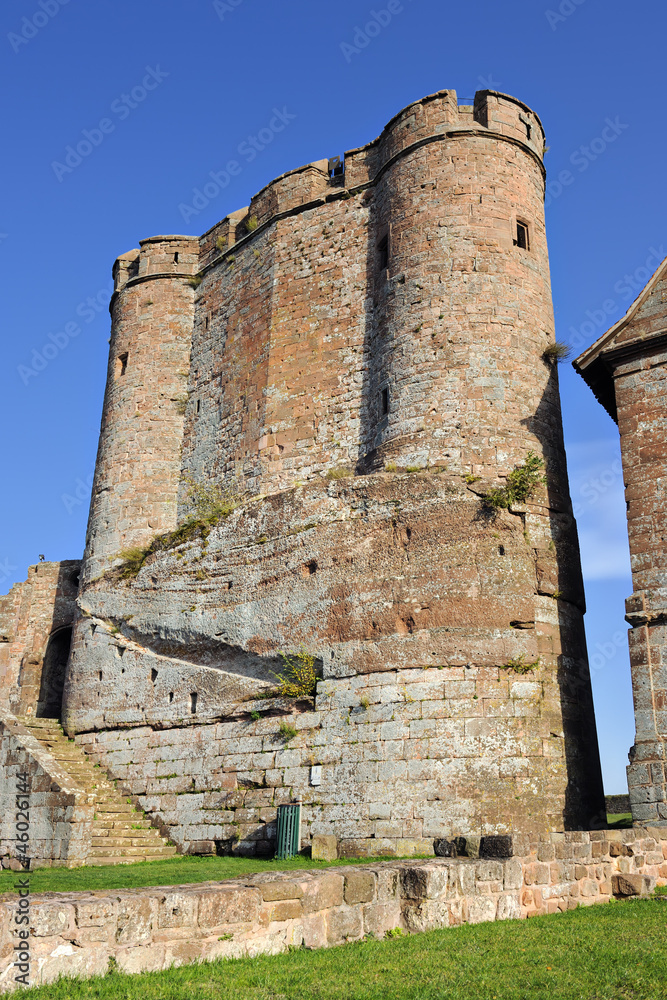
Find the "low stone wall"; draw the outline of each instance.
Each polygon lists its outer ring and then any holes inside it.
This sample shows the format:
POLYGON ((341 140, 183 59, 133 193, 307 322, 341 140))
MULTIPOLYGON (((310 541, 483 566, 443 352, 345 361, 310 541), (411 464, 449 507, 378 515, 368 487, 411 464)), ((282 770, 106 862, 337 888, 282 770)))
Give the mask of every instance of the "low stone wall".
POLYGON ((11 713, 0 709, 0 845, 0 861, 2 867, 21 868, 17 848, 17 832, 27 833, 27 854, 33 866, 63 866, 72 867, 84 864, 90 853, 93 817, 93 806, 88 800, 88 793, 75 782, 59 763, 11 713), (28 808, 18 809, 19 801, 28 808))
MULTIPOLYGON (((556 912, 650 891, 657 882, 667 882, 667 830, 632 829, 544 835, 530 843, 515 837, 515 845, 527 850, 525 856, 502 859, 460 858, 386 862, 313 871, 264 873, 216 883, 103 892, 45 893, 31 899, 29 944, 30 984, 49 982, 61 975, 90 975, 106 973, 111 958, 126 972, 157 970, 192 961, 280 952, 289 946, 326 947, 372 935, 380 937, 398 926, 409 932, 556 912)), ((15 987, 15 960, 17 897, 0 896, 0 990, 8 991, 15 987)))

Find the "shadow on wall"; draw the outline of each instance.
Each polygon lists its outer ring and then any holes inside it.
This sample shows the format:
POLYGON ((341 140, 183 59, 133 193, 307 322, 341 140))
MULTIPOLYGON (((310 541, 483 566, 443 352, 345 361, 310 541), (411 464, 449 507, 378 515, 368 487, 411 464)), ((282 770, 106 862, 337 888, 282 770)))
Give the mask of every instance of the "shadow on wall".
MULTIPOLYGON (((570 500, 563 438, 557 365, 544 361, 551 366, 550 376, 534 416, 523 423, 538 439, 542 447, 546 465, 546 485, 550 514, 551 539, 555 544, 555 550, 535 549, 537 594, 553 600, 557 608, 558 630, 554 629, 553 641, 560 632, 560 646, 550 652, 557 664, 557 675, 563 723, 564 749, 567 774, 564 820, 565 829, 583 830, 600 829, 606 827, 606 813, 596 725, 583 619, 585 601, 577 529, 570 500)), ((549 636, 547 623, 543 627, 549 636)))

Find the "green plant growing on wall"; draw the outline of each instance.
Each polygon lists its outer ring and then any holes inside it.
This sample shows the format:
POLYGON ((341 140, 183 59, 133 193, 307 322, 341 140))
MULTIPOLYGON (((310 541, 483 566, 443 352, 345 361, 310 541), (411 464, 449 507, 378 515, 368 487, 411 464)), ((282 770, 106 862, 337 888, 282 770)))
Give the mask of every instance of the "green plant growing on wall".
POLYGON ((297 730, 291 725, 281 720, 278 731, 281 738, 286 742, 287 742, 297 736, 297 730))
POLYGON ((518 674, 526 674, 532 672, 539 667, 540 663, 539 656, 535 661, 526 662, 524 653, 519 656, 508 660, 500 669, 511 671, 518 674))
POLYGON ((563 342, 555 341, 546 348, 542 355, 544 361, 550 364, 557 364, 565 361, 571 356, 571 347, 563 342))
POLYGON ((354 475, 353 471, 349 468, 345 467, 336 467, 327 471, 325 478, 328 480, 336 480, 353 477, 354 475))
POLYGON ((219 236, 216 241, 216 245, 219 250, 223 251, 227 243, 227 238, 224 236, 219 236))
POLYGON ((189 285, 195 289, 201 284, 203 280, 202 276, 198 275, 195 275, 187 279, 189 285))
POLYGON ((118 554, 123 561, 114 571, 122 579, 131 579, 137 575, 150 555, 160 551, 166 551, 198 537, 203 539, 204 545, 212 527, 243 504, 247 498, 247 493, 239 492, 236 482, 224 487, 213 483, 197 481, 189 477, 184 477, 183 481, 187 486, 186 495, 191 502, 192 514, 174 530, 157 536, 145 547, 134 547, 123 550, 118 554))
POLYGON ((537 486, 545 482, 545 477, 542 471, 544 467, 544 460, 530 450, 523 465, 516 466, 508 475, 505 486, 491 489, 483 497, 484 505, 492 509, 508 509, 513 503, 522 504, 531 496, 537 486))
POLYGON ((258 221, 257 216, 253 214, 253 215, 246 219, 245 226, 247 232, 252 232, 258 228, 258 221))
POLYGON ((274 674, 279 684, 279 692, 280 697, 295 698, 311 697, 316 692, 317 676, 315 668, 315 658, 302 646, 298 653, 288 654, 281 651, 279 653, 283 661, 283 671, 279 674, 274 674))
POLYGON ((261 714, 258 710, 254 710, 250 712, 250 717, 252 721, 259 721, 261 718, 261 714))

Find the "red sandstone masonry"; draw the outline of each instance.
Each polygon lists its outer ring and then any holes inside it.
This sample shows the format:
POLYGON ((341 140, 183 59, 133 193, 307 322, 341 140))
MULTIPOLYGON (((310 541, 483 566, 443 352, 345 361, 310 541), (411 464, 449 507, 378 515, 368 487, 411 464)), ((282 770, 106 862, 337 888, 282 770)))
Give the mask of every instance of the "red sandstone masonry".
POLYGON ((64 726, 161 823, 182 851, 270 850, 276 804, 301 794, 308 808, 306 832, 333 832, 351 842, 419 845, 427 837, 498 831, 579 828, 603 821, 604 805, 582 621, 584 607, 577 538, 568 493, 556 368, 542 357, 554 335, 544 217, 543 131, 536 115, 514 98, 484 90, 471 106, 458 108, 454 91, 440 91, 401 110, 374 141, 347 154, 345 178, 329 179, 323 160, 282 175, 202 237, 155 237, 117 261, 110 364, 80 606, 63 705, 64 726), (151 556, 133 581, 113 576, 122 548, 144 545, 190 513, 187 479, 248 492, 243 505, 200 537, 151 556), (305 646, 323 674, 315 705, 260 701, 282 667, 280 652, 305 646), (547 479, 526 504, 492 516, 480 499, 532 450, 545 459, 547 479), (293 723, 299 735, 286 746, 279 722, 293 723), (511 660, 534 664, 528 677, 512 673, 511 660), (517 245, 517 221, 529 229, 529 247, 517 245), (309 782, 314 763, 323 767, 320 791, 309 782), (445 683, 429 683, 436 669, 445 683))
MULTIPOLYGON (((506 860, 457 859, 410 862, 400 861, 324 870, 243 876, 224 882, 103 892, 48 893, 31 897, 31 984, 53 982, 59 975, 104 975, 112 958, 124 972, 138 972, 162 969, 188 962, 283 952, 289 947, 329 947, 373 935, 380 938, 397 926, 411 933, 438 928, 554 913, 650 891, 658 883, 667 883, 667 842, 658 830, 633 829, 545 835, 541 838, 513 838, 523 855, 506 860)), ((0 897, 0 990, 7 991, 14 987, 12 919, 16 901, 8 896, 0 897)))
POLYGON ((627 507, 627 516, 634 592, 626 601, 626 617, 631 626, 629 640, 636 727, 635 742, 629 753, 628 781, 634 822, 667 822, 667 546, 665 542, 665 501, 663 485, 667 477, 667 262, 663 262, 633 305, 619 322, 576 360, 575 366, 619 425, 627 507))

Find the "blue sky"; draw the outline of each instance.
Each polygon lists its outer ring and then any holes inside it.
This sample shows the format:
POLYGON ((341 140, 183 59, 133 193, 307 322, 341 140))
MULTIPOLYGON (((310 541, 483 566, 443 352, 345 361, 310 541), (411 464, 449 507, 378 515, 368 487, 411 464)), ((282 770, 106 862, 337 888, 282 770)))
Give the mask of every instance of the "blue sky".
MULTIPOLYGON (((5 146, 0 224, 0 312, 3 340, 0 404, 4 465, 0 543, 0 593, 22 578, 41 552, 49 559, 76 558, 82 551, 106 370, 111 266, 114 258, 155 233, 201 233, 284 170, 366 143, 406 103, 439 89, 455 88, 462 100, 487 87, 515 95, 536 110, 547 129, 549 184, 547 219, 558 336, 582 350, 623 313, 667 251, 667 207, 661 193, 667 140, 659 115, 667 13, 658 0, 645 0, 631 11, 621 0, 475 0, 457 4, 434 0, 337 0, 336 4, 303 0, 104 0, 4 0, 0 36, 0 68, 5 146), (194 194, 233 158, 242 168, 207 205, 194 194), (276 109, 285 116, 285 127, 251 159, 249 138, 266 129, 276 109), (85 140, 83 157, 67 152, 85 140), (380 28, 365 33, 375 11, 380 28)), ((588 606, 587 625, 606 790, 624 791, 626 755, 634 734, 623 600, 631 591, 617 431, 581 379, 563 365, 561 383, 572 490, 581 537, 588 606)))

